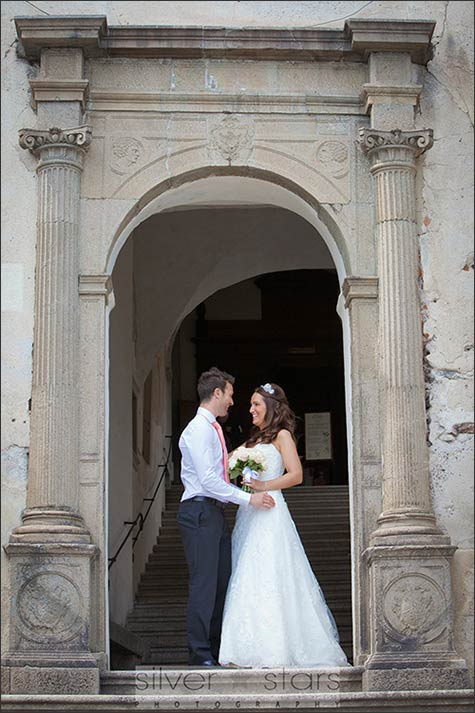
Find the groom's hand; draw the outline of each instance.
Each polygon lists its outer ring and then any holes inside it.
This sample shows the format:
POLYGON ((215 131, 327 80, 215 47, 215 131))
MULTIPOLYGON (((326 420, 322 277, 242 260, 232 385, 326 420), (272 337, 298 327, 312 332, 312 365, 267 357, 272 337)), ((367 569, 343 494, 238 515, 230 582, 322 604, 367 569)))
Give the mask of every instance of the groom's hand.
POLYGON ((261 493, 254 493, 251 495, 250 502, 253 507, 259 508, 268 509, 272 508, 275 504, 274 499, 266 492, 261 493))

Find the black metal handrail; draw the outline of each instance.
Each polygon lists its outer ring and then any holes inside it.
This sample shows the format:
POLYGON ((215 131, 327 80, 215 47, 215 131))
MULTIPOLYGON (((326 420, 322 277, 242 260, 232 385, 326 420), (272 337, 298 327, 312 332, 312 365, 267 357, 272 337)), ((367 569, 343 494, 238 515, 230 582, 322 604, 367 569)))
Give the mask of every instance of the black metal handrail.
POLYGON ((164 437, 170 439, 170 443, 165 462, 157 466, 157 475, 160 468, 163 468, 163 471, 153 493, 152 497, 148 498, 143 498, 143 503, 148 502, 148 506, 144 516, 141 509, 133 521, 124 521, 124 525, 131 525, 128 531, 114 555, 109 558, 109 564, 108 569, 110 570, 112 566, 116 561, 119 555, 137 524, 138 524, 138 529, 136 534, 132 539, 132 552, 142 531, 146 520, 165 476, 169 473, 168 466, 172 448, 171 434, 164 437))

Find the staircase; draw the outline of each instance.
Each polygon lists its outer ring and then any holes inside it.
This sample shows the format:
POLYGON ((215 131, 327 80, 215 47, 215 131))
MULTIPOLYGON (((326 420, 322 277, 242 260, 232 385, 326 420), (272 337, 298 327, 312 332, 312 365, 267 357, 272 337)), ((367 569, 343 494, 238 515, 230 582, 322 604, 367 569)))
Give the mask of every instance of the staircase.
MULTIPOLYGON (((173 485, 167 493, 167 504, 158 538, 139 583, 134 607, 127 620, 127 628, 145 640, 149 646, 148 656, 141 662, 146 665, 179 667, 187 665, 186 620, 185 616, 187 599, 187 570, 182 543, 176 517, 183 486, 179 483, 173 485)), ((348 487, 337 485, 316 487, 299 486, 285 491, 285 497, 299 532, 313 570, 317 577, 336 622, 340 636, 340 642, 350 662, 352 658, 351 605, 351 577, 348 487)), ((237 508, 230 504, 226 511, 229 524, 232 529, 237 508)))

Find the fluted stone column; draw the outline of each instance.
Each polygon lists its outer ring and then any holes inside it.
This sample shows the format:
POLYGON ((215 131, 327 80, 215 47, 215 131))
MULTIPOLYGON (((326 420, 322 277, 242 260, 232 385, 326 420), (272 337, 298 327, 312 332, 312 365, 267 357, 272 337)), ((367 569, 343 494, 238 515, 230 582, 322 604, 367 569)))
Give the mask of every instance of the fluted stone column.
POLYGON ((453 551, 448 537, 438 529, 430 497, 426 429, 421 316, 418 282, 418 240, 416 224, 416 158, 432 145, 432 131, 382 131, 364 128, 360 130, 361 147, 370 159, 370 169, 375 181, 375 211, 379 261, 379 324, 380 386, 382 398, 382 441, 383 503, 377 529, 372 533, 366 554, 370 576, 370 657, 365 663, 364 686, 369 689, 384 690, 464 688, 468 682, 465 662, 457 657, 453 646, 452 601, 450 568, 453 551))
POLYGON ((361 128, 361 146, 371 160, 371 172, 375 180, 376 225, 379 256, 381 377, 382 396, 384 403, 383 428, 383 458, 384 468, 383 509, 379 519, 378 536, 400 534, 402 526, 407 533, 437 533, 429 492, 428 453, 426 438, 425 393, 423 369, 423 353, 418 274, 418 240, 416 222, 415 194, 416 158, 432 145, 432 131, 377 131, 361 128))
POLYGON ((31 432, 27 500, 27 507, 22 516, 23 525, 12 534, 12 541, 40 540, 91 541, 78 512, 79 435, 78 430, 79 403, 78 398, 78 244, 80 187, 83 158, 91 140, 91 131, 87 126, 68 130, 52 129, 48 131, 24 130, 20 132, 20 146, 31 150, 38 158, 38 199, 35 314, 31 415, 31 432))
POLYGON ((22 524, 14 530, 5 549, 10 561, 10 651, 3 661, 8 678, 7 688, 13 693, 97 693, 99 689, 99 669, 104 660, 104 653, 91 651, 91 633, 96 615, 91 599, 91 564, 97 550, 79 512, 79 388, 78 384, 79 314, 78 266, 80 185, 83 159, 91 139, 90 128, 84 126, 72 129, 26 130, 20 131, 20 145, 32 151, 38 158, 38 197, 35 314, 33 373, 27 506, 22 515, 22 524))

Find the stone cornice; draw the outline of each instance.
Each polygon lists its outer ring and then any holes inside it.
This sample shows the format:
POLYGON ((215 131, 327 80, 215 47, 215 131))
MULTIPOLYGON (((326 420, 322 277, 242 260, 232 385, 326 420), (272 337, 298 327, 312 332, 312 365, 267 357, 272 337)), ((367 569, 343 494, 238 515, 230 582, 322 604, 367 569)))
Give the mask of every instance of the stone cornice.
POLYGON ((351 41, 351 47, 352 51, 359 53, 366 59, 373 52, 409 52, 412 60, 415 63, 425 64, 432 57, 431 46, 431 40, 436 22, 427 20, 387 20, 365 19, 352 19, 345 22, 345 29, 351 41))
POLYGON ((363 277, 350 276, 345 278, 342 284, 342 292, 345 299, 345 308, 349 307, 353 299, 358 299, 375 300, 378 296, 378 277, 369 276, 363 277))
POLYGON ((80 101, 84 111, 86 105, 86 101, 89 82, 88 80, 63 80, 41 79, 33 79, 28 81, 32 90, 32 104, 35 109, 38 101, 46 101, 50 102, 57 101, 80 101))
POLYGON ((90 92, 88 105, 88 109, 94 111, 146 111, 175 112, 185 111, 190 112, 203 111, 203 105, 210 111, 234 111, 238 109, 240 113, 267 113, 271 111, 294 114, 301 113, 307 115, 313 113, 325 114, 329 113, 364 116, 365 112, 359 96, 333 96, 306 94, 272 95, 254 94, 229 94, 158 92, 127 92, 98 90, 90 92))
POLYGON ((110 274, 98 274, 94 275, 79 275, 79 294, 82 296, 101 296, 108 297, 112 291, 112 280, 110 274))
POLYGON ((300 61, 321 60, 365 61, 371 52, 408 52, 413 62, 424 63, 430 56, 430 42, 435 23, 430 21, 356 20, 348 21, 343 29, 324 29, 296 28, 290 29, 268 28, 165 27, 161 26, 108 26, 106 16, 15 17, 16 30, 25 56, 31 59, 38 59, 41 49, 55 47, 81 47, 86 56, 159 57, 182 58, 218 58, 263 60, 276 59, 300 61))
POLYGON ((52 146, 70 147, 76 149, 85 150, 89 147, 92 137, 92 129, 88 126, 81 126, 81 127, 65 129, 53 128, 48 130, 30 129, 22 129, 19 133, 19 142, 21 147, 30 150, 35 153, 52 146))
POLYGON ((433 131, 429 129, 413 131, 402 131, 398 129, 390 131, 383 131, 367 128, 359 128, 359 142, 362 149, 366 154, 380 149, 397 148, 411 149, 418 156, 433 145, 433 131))

